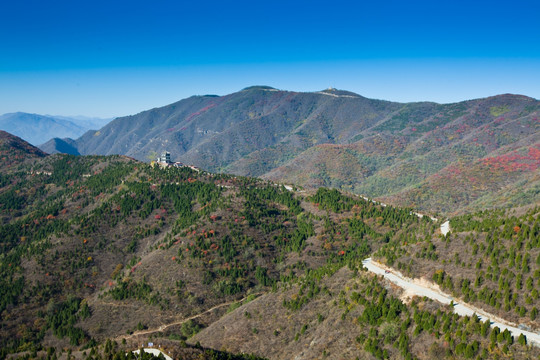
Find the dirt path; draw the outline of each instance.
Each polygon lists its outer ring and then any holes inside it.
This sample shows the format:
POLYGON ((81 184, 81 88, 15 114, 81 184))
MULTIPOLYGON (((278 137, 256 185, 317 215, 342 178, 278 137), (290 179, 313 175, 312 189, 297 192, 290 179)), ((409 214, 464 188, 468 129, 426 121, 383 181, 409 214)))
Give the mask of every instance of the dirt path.
POLYGON ((168 328, 172 326, 180 325, 185 322, 195 319, 222 307, 229 306, 234 303, 242 302, 252 295, 259 296, 264 293, 258 293, 256 294, 251 294, 239 300, 230 301, 225 303, 219 304, 205 311, 177 321, 168 324, 164 324, 156 328, 144 330, 137 331, 132 334, 128 335, 124 335, 117 337, 118 340, 127 339, 134 337, 163 331, 168 328))
MULTIPOLYGON (((406 294, 410 295, 425 296, 446 305, 453 303, 454 299, 451 295, 446 294, 439 290, 437 286, 426 280, 414 279, 405 278, 401 273, 376 262, 369 258, 362 261, 365 268, 369 271, 382 276, 405 290, 406 294)), ((540 334, 518 328, 517 325, 512 323, 471 305, 461 302, 454 304, 454 312, 462 316, 471 316, 475 313, 481 321, 490 320, 492 327, 498 327, 502 331, 508 329, 516 339, 521 334, 525 335, 529 343, 540 347, 540 334)))
POLYGON ((101 306, 106 307, 104 306, 117 307, 124 307, 139 308, 139 306, 131 304, 123 303, 117 303, 101 301, 96 301, 91 305, 96 306, 101 306))

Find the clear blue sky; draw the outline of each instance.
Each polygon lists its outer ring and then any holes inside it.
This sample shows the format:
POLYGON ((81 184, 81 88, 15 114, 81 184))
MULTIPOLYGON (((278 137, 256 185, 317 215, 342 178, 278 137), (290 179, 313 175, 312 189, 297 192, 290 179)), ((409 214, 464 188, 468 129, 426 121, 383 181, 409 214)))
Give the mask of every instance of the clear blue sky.
POLYGON ((349 90, 368 97, 406 102, 425 100, 451 102, 504 93, 519 93, 540 99, 540 4, 533 0, 495 1, 383 1, 242 1, 140 1, 19 0, 0 2, 0 113, 19 111, 51 114, 111 117, 132 114, 150 108, 164 105, 195 94, 227 94, 251 85, 268 85, 285 90, 314 91, 330 87, 349 90))

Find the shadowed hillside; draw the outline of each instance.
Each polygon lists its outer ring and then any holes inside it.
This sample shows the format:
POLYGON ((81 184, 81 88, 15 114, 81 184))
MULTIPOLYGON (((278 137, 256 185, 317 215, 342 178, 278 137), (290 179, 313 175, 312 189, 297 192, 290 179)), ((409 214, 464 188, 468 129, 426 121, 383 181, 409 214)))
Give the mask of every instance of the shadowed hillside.
POLYGON ((50 154, 59 153, 74 155, 80 155, 77 149, 75 140, 68 138, 62 139, 58 138, 54 138, 39 146, 40 149, 50 154))

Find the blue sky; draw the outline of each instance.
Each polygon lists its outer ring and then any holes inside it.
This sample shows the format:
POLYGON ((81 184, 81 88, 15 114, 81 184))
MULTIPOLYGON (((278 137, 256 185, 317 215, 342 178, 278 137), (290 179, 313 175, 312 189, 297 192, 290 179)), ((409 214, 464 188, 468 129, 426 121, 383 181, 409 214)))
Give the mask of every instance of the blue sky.
POLYGON ((423 100, 451 102, 504 93, 517 93, 540 98, 540 6, 534 1, 395 1, 375 2, 353 1, 204 1, 101 1, 17 0, 0 4, 0 113, 19 111, 53 114, 111 117, 132 114, 150 108, 164 105, 195 94, 228 94, 247 86, 263 84, 282 89, 301 91, 317 91, 331 86, 356 92, 367 97, 406 102, 423 100))

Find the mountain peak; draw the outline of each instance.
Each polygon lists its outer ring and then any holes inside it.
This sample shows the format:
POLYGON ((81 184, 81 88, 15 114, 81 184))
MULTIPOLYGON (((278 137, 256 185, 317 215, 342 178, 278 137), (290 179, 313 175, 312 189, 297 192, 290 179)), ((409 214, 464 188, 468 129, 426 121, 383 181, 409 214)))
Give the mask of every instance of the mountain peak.
POLYGON ((334 96, 343 97, 349 97, 362 98, 362 96, 350 91, 336 89, 332 87, 328 88, 317 92, 316 93, 334 96))
POLYGON ((505 93, 506 94, 501 94, 488 97, 485 99, 492 100, 507 100, 526 101, 535 101, 537 100, 531 97, 519 94, 505 93))
POLYGON ((265 90, 278 91, 278 90, 272 87, 263 85, 257 85, 253 86, 250 86, 242 89, 241 91, 259 90, 265 90))
POLYGON ((39 148, 47 153, 51 154, 58 153, 62 153, 74 155, 81 155, 77 149, 75 140, 68 138, 61 139, 59 138, 54 138, 39 146, 39 148))

